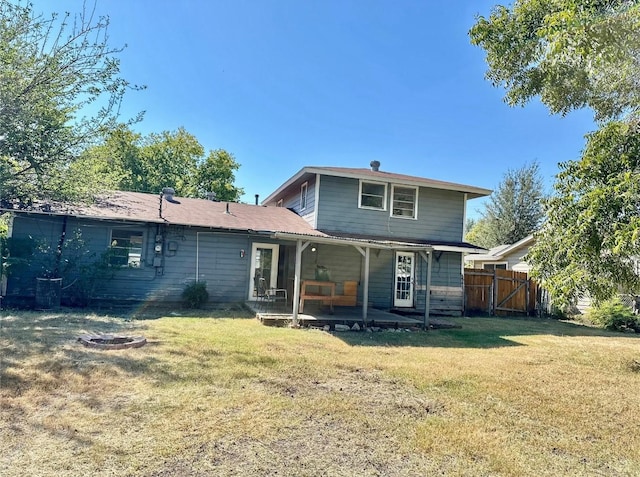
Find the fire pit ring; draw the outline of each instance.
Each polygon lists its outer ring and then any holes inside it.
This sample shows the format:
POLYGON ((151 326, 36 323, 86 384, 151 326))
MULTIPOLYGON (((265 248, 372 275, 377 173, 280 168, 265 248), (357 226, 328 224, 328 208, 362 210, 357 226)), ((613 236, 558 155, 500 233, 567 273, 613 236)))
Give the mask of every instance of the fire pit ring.
POLYGON ((86 347, 109 350, 115 350, 133 348, 138 348, 146 344, 146 338, 142 336, 106 335, 81 335, 77 340, 86 347))

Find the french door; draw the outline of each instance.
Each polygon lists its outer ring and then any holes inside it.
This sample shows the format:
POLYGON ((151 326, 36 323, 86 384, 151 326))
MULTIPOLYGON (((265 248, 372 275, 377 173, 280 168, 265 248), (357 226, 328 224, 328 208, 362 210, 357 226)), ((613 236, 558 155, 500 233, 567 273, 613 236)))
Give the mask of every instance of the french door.
POLYGON ((257 292, 258 282, 260 278, 264 278, 266 283, 266 288, 276 287, 277 279, 279 252, 279 244, 254 243, 252 246, 251 261, 251 270, 249 294, 249 300, 254 300, 257 296, 257 292))
POLYGON ((394 305, 394 307, 414 307, 414 278, 415 254, 411 252, 396 252, 395 269, 394 305))

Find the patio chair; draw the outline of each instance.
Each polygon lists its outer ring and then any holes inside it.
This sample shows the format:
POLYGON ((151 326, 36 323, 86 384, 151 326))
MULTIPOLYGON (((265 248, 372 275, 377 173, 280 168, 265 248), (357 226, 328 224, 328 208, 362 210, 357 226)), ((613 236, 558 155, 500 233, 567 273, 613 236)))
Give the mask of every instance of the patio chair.
POLYGON ((283 288, 268 287, 265 277, 260 277, 258 280, 257 296, 259 309, 264 310, 262 311, 272 310, 274 306, 281 302, 286 305, 287 301, 287 290, 283 288))

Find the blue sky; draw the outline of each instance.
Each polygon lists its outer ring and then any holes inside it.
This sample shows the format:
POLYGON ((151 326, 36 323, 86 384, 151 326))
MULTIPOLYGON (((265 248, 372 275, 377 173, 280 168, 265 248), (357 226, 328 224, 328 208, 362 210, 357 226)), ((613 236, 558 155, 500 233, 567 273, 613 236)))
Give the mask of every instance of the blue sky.
MULTIPOLYGON (((322 166, 368 167, 371 160, 380 160, 382 170, 495 189, 506 171, 537 160, 550 189, 559 162, 579 158, 586 133, 594 129, 591 111, 582 111, 563 117, 551 116, 537 100, 522 108, 511 108, 502 101, 503 92, 484 79, 486 68, 483 51, 469 43, 468 31, 478 14, 487 16, 495 2, 482 0, 422 1, 399 0, 98 0, 97 13, 110 16, 109 44, 127 47, 120 56, 122 76, 131 82, 148 86, 145 91, 129 93, 122 108, 123 119, 145 110, 144 120, 133 128, 144 134, 183 127, 197 138, 206 150, 222 148, 232 153, 241 165, 235 182, 246 190, 242 201, 253 202, 255 193, 263 198, 305 165, 322 166)), ((36 11, 80 12, 84 0, 34 0, 36 11)), ((474 216, 483 203, 477 200, 469 203, 469 216, 474 216)))

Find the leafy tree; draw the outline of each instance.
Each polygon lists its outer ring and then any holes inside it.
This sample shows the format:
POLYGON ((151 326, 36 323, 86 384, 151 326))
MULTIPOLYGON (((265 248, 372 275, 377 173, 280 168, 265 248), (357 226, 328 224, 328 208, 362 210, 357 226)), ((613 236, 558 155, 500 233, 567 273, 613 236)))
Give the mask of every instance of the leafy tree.
POLYGON ((518 169, 511 169, 507 171, 497 189, 493 192, 485 206, 482 216, 469 231, 466 237, 468 241, 486 248, 490 248, 503 244, 512 244, 524 238, 538 228, 544 216, 542 207, 543 191, 543 182, 540 175, 538 162, 529 165, 525 165, 518 169))
POLYGON ((69 176, 81 177, 89 175, 90 179, 86 182, 93 184, 99 184, 98 190, 138 190, 145 172, 142 168, 141 154, 142 136, 132 131, 124 124, 118 124, 115 128, 107 132, 106 136, 101 144, 89 148, 84 151, 77 161, 72 164, 69 171, 69 176))
POLYGON ((137 186, 140 191, 159 192, 164 187, 170 186, 174 188, 177 195, 186 196, 195 196, 195 189, 193 185, 193 179, 200 159, 204 154, 204 149, 197 139, 183 128, 179 128, 176 132, 169 132, 165 131, 159 134, 151 134, 144 139, 144 144, 141 149, 142 176, 137 186))
POLYGON ((239 200, 244 191, 234 185, 235 179, 234 171, 238 170, 239 166, 233 155, 221 149, 210 151, 206 159, 198 165, 194 178, 196 191, 201 196, 211 192, 214 193, 217 200, 234 202, 239 200))
POLYGON ((492 247, 487 239, 489 237, 489 233, 487 229, 487 221, 482 217, 473 221, 466 227, 465 241, 478 246, 483 247, 488 249, 492 247))
POLYGON ((471 42, 485 49, 489 69, 486 76, 494 85, 506 88, 506 101, 511 105, 523 105, 536 96, 554 113, 564 114, 575 109, 591 106, 598 120, 615 119, 625 112, 637 111, 640 100, 638 65, 640 54, 640 7, 638 1, 622 0, 516 0, 511 7, 495 6, 488 18, 480 16, 470 32, 471 42))
POLYGON ((640 122, 635 120, 627 122, 613 122, 588 136, 587 146, 580 161, 570 161, 562 164, 555 186, 556 193, 546 204, 547 222, 541 231, 536 234, 536 244, 527 258, 535 265, 534 273, 553 293, 559 305, 569 304, 580 295, 587 293, 597 301, 606 300, 619 291, 640 293, 640 281, 636 261, 640 254, 640 122))
POLYGON ((204 159, 204 149, 195 137, 182 128, 174 132, 164 131, 143 136, 130 130, 126 125, 120 125, 113 130, 108 132, 104 142, 87 150, 73 168, 79 174, 86 173, 105 188, 110 189, 159 193, 163 187, 173 187, 177 195, 189 197, 203 197, 209 192, 215 192, 217 200, 237 201, 244 191, 234 185, 235 178, 234 173, 239 167, 232 154, 221 149, 209 152, 208 156, 204 159))
POLYGON ((81 150, 106 129, 114 125, 124 93, 133 86, 119 76, 119 60, 117 56, 121 49, 111 48, 107 43, 108 18, 95 18, 92 11, 85 10, 76 17, 52 15, 49 19, 34 12, 30 4, 22 5, 0 0, 0 125, 0 202, 24 205, 45 196, 59 196, 73 189, 74 184, 66 180, 65 174, 81 150), (85 114, 88 106, 92 106, 93 114, 85 114))
POLYGON ((561 172, 557 175, 554 195, 544 204, 547 218, 528 257, 533 267, 533 275, 542 281, 558 305, 567 304, 586 292, 598 301, 605 300, 621 289, 638 292, 638 277, 632 268, 638 253, 637 241, 640 231, 638 177, 640 94, 640 34, 640 1, 633 0, 516 0, 511 7, 496 6, 488 18, 480 17, 470 32, 471 42, 486 49, 489 68, 486 76, 494 85, 506 88, 506 101, 512 105, 523 105, 537 95, 552 113, 563 114, 586 106, 593 110, 601 129, 589 135, 581 160, 560 164, 561 172))

